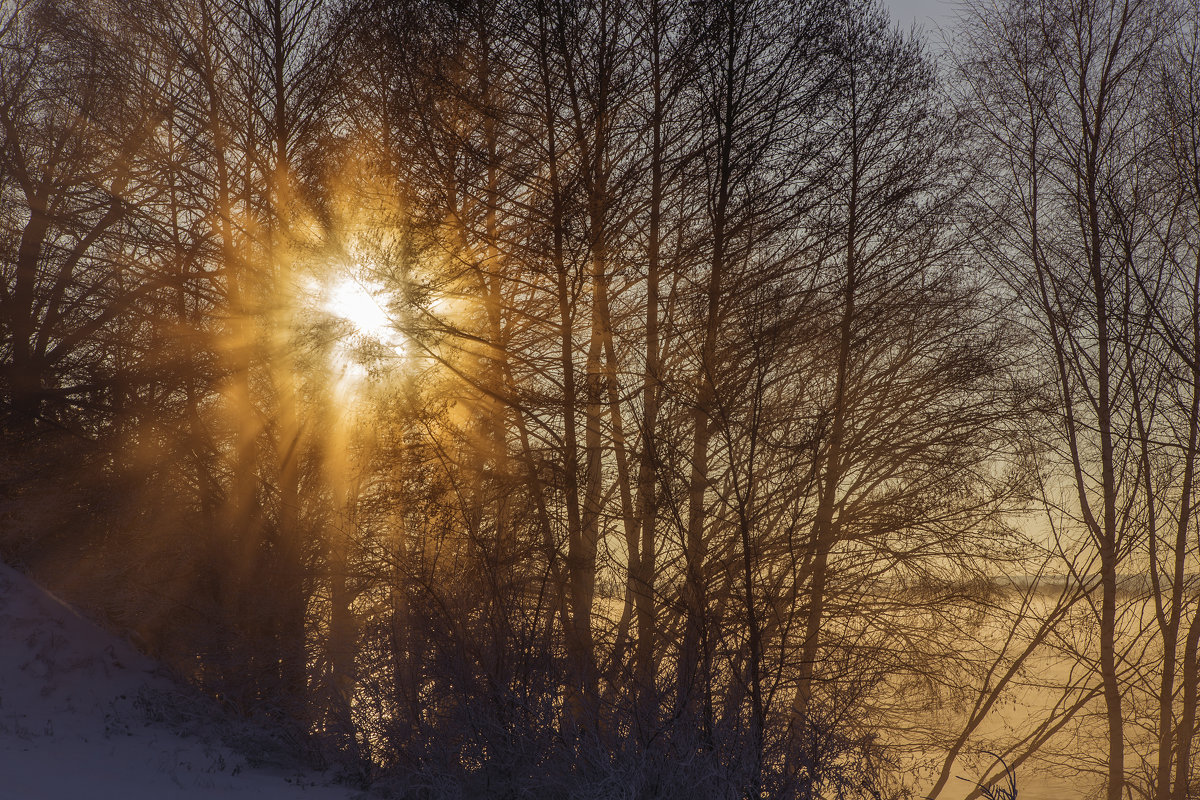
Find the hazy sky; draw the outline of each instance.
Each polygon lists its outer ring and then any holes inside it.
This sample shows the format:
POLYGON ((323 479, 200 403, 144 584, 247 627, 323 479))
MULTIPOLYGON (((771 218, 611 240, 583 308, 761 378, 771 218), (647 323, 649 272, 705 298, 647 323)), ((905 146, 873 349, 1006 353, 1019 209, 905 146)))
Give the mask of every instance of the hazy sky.
POLYGON ((924 29, 927 34, 935 33, 937 25, 948 25, 952 20, 955 0, 885 0, 885 4, 890 10, 894 21, 906 28, 915 21, 924 29))

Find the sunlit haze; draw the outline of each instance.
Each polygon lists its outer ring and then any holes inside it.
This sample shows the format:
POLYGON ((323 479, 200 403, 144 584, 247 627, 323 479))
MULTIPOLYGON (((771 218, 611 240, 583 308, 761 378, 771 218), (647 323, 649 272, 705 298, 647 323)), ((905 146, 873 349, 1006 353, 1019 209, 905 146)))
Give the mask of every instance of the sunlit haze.
POLYGON ((385 296, 382 289, 370 283, 364 282, 351 277, 346 277, 339 280, 328 289, 325 295, 323 305, 327 312, 353 325, 357 334, 387 343, 397 335, 395 328, 383 305, 385 296))

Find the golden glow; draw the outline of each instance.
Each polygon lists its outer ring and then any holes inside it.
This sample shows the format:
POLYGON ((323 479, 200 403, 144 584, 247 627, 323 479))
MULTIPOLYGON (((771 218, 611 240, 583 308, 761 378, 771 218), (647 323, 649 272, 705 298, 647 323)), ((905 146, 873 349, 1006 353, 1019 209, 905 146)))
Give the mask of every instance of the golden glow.
POLYGON ((331 277, 325 282, 310 284, 312 296, 321 312, 339 321, 339 335, 329 351, 333 393, 342 403, 356 399, 366 385, 379 377, 386 368, 385 363, 406 355, 405 338, 389 313, 390 296, 386 289, 370 280, 344 273, 339 277, 331 277))
POLYGON ((327 312, 353 325, 356 335, 397 347, 400 343, 400 336, 386 310, 386 295, 379 287, 346 276, 326 289, 323 306, 327 312))

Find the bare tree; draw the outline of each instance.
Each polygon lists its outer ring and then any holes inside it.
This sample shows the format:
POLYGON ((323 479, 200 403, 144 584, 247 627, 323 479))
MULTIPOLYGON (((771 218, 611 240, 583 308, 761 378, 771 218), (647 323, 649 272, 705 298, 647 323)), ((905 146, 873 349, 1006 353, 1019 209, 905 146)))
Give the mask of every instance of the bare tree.
POLYGON ((997 215, 988 256, 1029 310, 1029 323, 1050 355, 1046 369, 1054 395, 1054 443, 1067 472, 1053 480, 1049 495, 1068 494, 1071 502, 1055 507, 1079 527, 1058 533, 1064 567, 1079 584, 1096 588, 1088 598, 1098 626, 1099 650, 1095 661, 1104 703, 1108 749, 1105 769, 1108 798, 1121 798, 1130 776, 1125 764, 1130 697, 1126 629, 1138 611, 1122 600, 1122 571, 1144 569, 1143 547, 1156 535, 1153 507, 1160 501, 1142 445, 1156 425, 1161 392, 1154 335, 1144 324, 1157 299, 1137 290, 1135 279, 1161 257, 1150 234, 1158 224, 1158 206, 1146 177, 1144 153, 1153 136, 1152 107, 1147 100, 1157 53, 1171 18, 1162 4, 1131 2, 1069 5, 1011 4, 992 10, 976 9, 970 29, 969 82, 977 102, 972 113, 995 157, 980 187, 980 200, 997 215))

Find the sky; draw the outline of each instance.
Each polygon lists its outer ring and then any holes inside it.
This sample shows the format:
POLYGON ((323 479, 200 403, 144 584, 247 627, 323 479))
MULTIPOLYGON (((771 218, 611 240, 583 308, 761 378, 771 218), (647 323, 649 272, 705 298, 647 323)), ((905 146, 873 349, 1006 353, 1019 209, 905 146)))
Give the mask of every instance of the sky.
POLYGON ((884 0, 884 4, 889 8, 894 21, 906 29, 914 22, 924 29, 926 35, 936 37, 937 25, 948 26, 953 19, 955 8, 955 0, 884 0))

